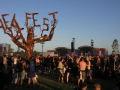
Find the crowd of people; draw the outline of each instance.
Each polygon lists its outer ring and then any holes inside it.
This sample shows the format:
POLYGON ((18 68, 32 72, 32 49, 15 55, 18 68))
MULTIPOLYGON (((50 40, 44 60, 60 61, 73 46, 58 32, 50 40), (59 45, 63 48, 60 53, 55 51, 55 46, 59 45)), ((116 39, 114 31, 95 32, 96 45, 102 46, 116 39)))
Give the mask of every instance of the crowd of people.
MULTIPOLYGON (((81 56, 83 55, 77 56, 71 56, 67 54, 66 56, 58 57, 46 56, 48 57, 38 56, 38 55, 30 57, 31 58, 20 56, 11 56, 5 55, 0 57, 0 77, 5 77, 5 80, 6 82, 2 83, 1 81, 3 81, 4 78, 0 78, 0 83, 2 86, 0 90, 5 90, 5 87, 8 82, 11 82, 16 84, 16 88, 22 87, 23 81, 25 79, 27 80, 28 86, 28 88, 32 80, 33 86, 34 88, 37 75, 35 74, 37 73, 39 69, 42 73, 40 74, 44 74, 44 71, 48 71, 50 73, 57 73, 59 72, 58 82, 64 83, 68 83, 72 81, 76 83, 78 86, 78 88, 81 84, 81 89, 84 90, 86 90, 88 84, 92 83, 92 77, 108 79, 117 78, 119 81, 120 79, 120 58, 118 55, 114 54, 113 54, 109 56, 81 56), (9 71, 9 80, 7 81, 6 78, 7 76, 4 75, 3 72, 6 72, 9 71), (79 82, 82 81, 81 83, 79 82)), ((95 84, 95 90, 101 90, 101 88, 100 84, 95 84)), ((119 84, 116 84, 116 87, 120 89, 119 84)))

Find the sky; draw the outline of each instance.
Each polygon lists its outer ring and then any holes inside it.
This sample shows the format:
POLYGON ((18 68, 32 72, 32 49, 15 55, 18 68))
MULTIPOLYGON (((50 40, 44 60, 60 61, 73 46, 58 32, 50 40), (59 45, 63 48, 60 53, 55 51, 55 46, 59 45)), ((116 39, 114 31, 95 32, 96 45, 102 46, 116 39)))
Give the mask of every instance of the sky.
MULTIPOLYGON (((43 47, 43 51, 45 52, 48 50, 55 50, 56 47, 66 47, 71 48, 71 44, 72 38, 75 38, 75 49, 79 49, 77 48, 84 45, 91 45, 91 39, 93 39, 94 43, 94 47, 100 48, 104 48, 108 49, 109 55, 112 51, 112 47, 111 46, 115 38, 116 39, 118 40, 118 44, 120 45, 120 0, 2 0, 0 3, 0 18, 3 22, 1 14, 8 14, 10 15, 5 17, 6 21, 9 21, 8 26, 10 26, 10 22, 12 19, 15 12, 16 16, 16 19, 18 23, 21 28, 23 27, 24 29, 22 32, 24 37, 26 38, 27 36, 27 30, 24 24, 25 24, 25 19, 26 19, 25 15, 26 11, 28 13, 40 13, 37 15, 35 15, 35 19, 37 19, 36 24, 40 24, 42 29, 47 27, 43 25, 43 17, 47 18, 50 20, 45 22, 50 25, 50 29, 51 28, 51 22, 54 18, 50 15, 48 15, 48 13, 52 13, 57 11, 59 12, 55 15, 58 22, 55 29, 53 37, 51 41, 46 41, 43 47)), ((15 52, 16 50, 17 52, 17 45, 12 42, 10 37, 6 34, 5 35, 2 28, 0 28, 0 43, 6 43, 11 44, 11 48, 13 48, 15 52)), ((42 52, 42 46, 40 43, 36 43, 34 47, 34 50, 41 52, 42 52)), ((36 27, 34 33, 38 36, 34 38, 40 37, 41 33, 40 27, 36 27)), ((49 31, 44 31, 43 35, 44 34, 50 35, 49 34, 50 30, 49 28, 49 31)), ((32 19, 28 21, 29 25, 33 23, 32 19)), ((13 30, 14 36, 16 32, 13 30)), ((32 18, 31 14, 28 16, 32 18)), ((120 51, 120 46, 119 49, 120 51)))

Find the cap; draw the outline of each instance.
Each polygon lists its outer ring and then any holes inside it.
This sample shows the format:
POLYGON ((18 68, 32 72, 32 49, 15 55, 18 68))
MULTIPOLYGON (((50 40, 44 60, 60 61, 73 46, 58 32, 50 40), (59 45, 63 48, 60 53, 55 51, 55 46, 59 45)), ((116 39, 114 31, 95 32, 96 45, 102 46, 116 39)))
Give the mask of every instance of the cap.
POLYGON ((93 86, 95 86, 101 88, 101 85, 98 83, 93 86))

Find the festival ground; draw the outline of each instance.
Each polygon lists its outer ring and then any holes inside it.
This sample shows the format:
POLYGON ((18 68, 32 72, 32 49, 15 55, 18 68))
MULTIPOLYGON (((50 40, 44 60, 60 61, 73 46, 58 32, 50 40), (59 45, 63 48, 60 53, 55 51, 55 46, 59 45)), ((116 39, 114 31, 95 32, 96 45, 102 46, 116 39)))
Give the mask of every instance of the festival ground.
MULTIPOLYGON (((62 83, 58 82, 58 73, 51 74, 51 73, 46 72, 43 74, 41 74, 41 72, 36 73, 40 75, 38 75, 38 80, 35 85, 36 85, 34 89, 32 85, 29 86, 31 87, 27 87, 28 84, 24 81, 23 86, 22 84, 22 88, 21 90, 75 90, 73 89, 77 87, 77 84, 75 82, 71 81, 68 83, 62 83)), ((115 83, 118 81, 114 79, 111 79, 107 80, 99 78, 93 78, 93 82, 90 84, 88 84, 88 86, 87 90, 93 90, 94 88, 94 84, 96 83, 100 83, 100 84, 102 88, 102 90, 110 90, 110 87, 113 88, 115 87, 115 83)), ((8 90, 20 90, 20 89, 15 87, 17 86, 14 84, 10 84, 6 87, 10 89, 8 90)))

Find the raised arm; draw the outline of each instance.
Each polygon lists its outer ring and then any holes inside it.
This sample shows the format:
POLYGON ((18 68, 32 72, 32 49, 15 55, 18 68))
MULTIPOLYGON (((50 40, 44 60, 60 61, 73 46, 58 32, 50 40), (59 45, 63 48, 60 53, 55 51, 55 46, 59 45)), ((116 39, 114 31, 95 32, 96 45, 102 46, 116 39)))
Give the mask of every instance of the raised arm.
POLYGON ((72 60, 73 60, 73 58, 67 54, 68 57, 72 60))

